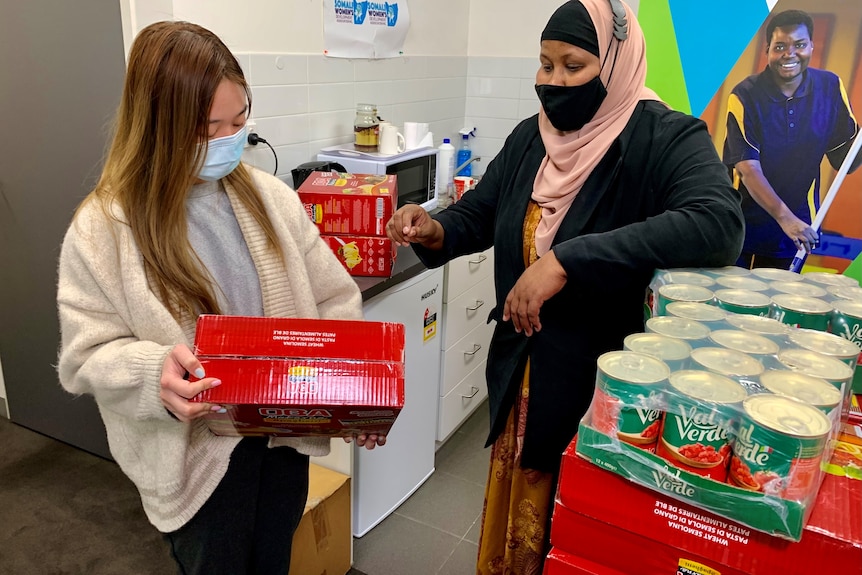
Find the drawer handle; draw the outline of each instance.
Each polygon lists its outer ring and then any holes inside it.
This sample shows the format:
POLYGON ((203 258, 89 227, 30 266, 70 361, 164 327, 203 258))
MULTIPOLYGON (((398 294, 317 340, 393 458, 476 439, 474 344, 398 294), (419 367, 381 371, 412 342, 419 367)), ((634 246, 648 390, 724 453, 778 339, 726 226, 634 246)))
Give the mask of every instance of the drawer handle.
POLYGON ((472 265, 478 265, 482 263, 487 260, 487 256, 483 254, 480 254, 477 260, 468 260, 468 263, 472 265))
POLYGON ((479 344, 474 344, 473 349, 472 351, 462 352, 466 356, 471 356, 475 355, 478 351, 482 349, 482 346, 479 344))
POLYGON ((484 305, 484 301, 482 300, 476 300, 476 302, 475 306, 468 306, 466 307, 467 311, 475 311, 477 310, 484 305))
POLYGON ((470 399, 476 396, 480 390, 478 387, 471 386, 471 394, 469 395, 463 395, 462 393, 461 397, 464 399, 470 399))

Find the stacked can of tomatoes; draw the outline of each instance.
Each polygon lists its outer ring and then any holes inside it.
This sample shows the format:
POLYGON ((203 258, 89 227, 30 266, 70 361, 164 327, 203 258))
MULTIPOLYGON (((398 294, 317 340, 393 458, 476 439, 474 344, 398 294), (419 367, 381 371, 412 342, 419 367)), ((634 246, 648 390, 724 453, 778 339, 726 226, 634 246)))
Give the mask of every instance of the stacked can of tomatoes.
POLYGON ((819 483, 820 465, 847 401, 860 349, 852 339, 809 328, 826 329, 835 309, 851 309, 837 316, 843 321, 856 310, 836 293, 858 298, 862 310, 862 291, 843 285, 845 280, 816 275, 810 278, 782 270, 747 270, 733 267, 717 269, 665 270, 658 272, 652 285, 654 317, 646 321, 645 332, 627 337, 622 351, 609 352, 598 359, 596 392, 590 414, 593 429, 658 456, 675 468, 748 490, 800 501, 813 496, 819 483), (823 294, 815 303, 813 294, 823 294))

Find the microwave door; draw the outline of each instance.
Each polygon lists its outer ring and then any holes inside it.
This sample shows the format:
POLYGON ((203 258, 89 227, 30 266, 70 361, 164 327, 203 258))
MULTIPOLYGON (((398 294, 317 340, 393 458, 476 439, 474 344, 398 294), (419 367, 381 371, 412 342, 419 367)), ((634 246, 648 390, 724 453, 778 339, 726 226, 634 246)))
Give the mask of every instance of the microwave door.
POLYGON ((426 157, 418 160, 411 160, 388 166, 387 173, 396 175, 398 179, 398 207, 408 204, 422 205, 434 198, 435 191, 432 186, 433 182, 429 179, 429 174, 434 172, 428 168, 430 163, 426 157))
POLYGON ((403 207, 404 205, 411 204, 422 205, 426 200, 425 195, 421 191, 417 191, 410 194, 406 194, 406 195, 399 193, 397 204, 397 207, 403 207))

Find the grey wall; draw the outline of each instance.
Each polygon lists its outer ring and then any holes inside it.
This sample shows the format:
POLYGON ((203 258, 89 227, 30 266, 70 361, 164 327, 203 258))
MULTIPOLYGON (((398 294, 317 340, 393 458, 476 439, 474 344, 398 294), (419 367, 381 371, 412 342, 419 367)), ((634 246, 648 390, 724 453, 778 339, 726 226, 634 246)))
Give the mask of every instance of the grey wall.
POLYGON ((22 2, 4 2, 0 12, 0 102, 4 127, 0 139, 0 294, 0 352, 10 415, 14 422, 101 455, 108 455, 103 426, 91 398, 73 398, 59 387, 55 367, 59 338, 56 308, 56 267, 61 241, 76 206, 94 184, 106 145, 108 128, 120 96, 125 65, 119 3, 115 0, 29 0, 22 2))

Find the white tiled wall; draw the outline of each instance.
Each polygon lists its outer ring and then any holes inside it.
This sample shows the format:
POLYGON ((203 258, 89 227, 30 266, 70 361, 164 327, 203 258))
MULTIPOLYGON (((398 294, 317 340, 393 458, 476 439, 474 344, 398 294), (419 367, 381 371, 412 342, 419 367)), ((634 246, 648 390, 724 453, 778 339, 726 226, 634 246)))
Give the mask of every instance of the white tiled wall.
POLYGON ((539 104, 534 88, 536 71, 538 67, 538 55, 534 58, 518 58, 470 57, 468 64, 467 96, 465 118, 467 125, 477 127, 476 137, 472 145, 474 155, 482 156, 482 161, 475 163, 474 174, 482 174, 489 160, 499 152, 506 138, 518 122, 538 112, 539 104))
MULTIPOLYGON (((518 121, 538 111, 538 102, 533 89, 537 58, 507 58, 444 56, 421 56, 376 60, 345 60, 316 55, 279 54, 237 54, 253 91, 252 116, 256 123, 255 130, 272 145, 278 156, 278 175, 289 181, 290 170, 298 164, 313 160, 320 148, 352 141, 356 103, 377 103, 380 117, 397 125, 410 121, 428 122, 437 145, 447 136, 459 145, 458 130, 465 126, 476 126, 476 137, 471 143, 474 154, 483 160, 474 164, 474 174, 482 174, 518 121)), ((269 148, 261 144, 246 153, 245 159, 268 172, 274 169, 274 160, 269 148)))
MULTIPOLYGON (((467 57, 449 56, 421 56, 379 60, 349 60, 328 58, 320 55, 238 54, 253 90, 252 116, 256 123, 255 130, 272 145, 278 156, 278 174, 286 179, 295 165, 313 160, 320 148, 352 141, 356 103, 376 103, 381 118, 402 126, 405 121, 428 122, 438 141, 445 136, 451 137, 463 126, 466 96, 467 57)), ((272 152, 264 144, 246 153, 246 160, 271 172, 275 166, 272 152)))

